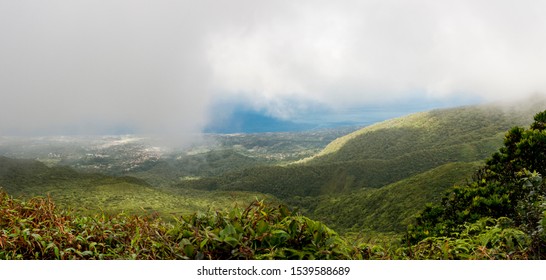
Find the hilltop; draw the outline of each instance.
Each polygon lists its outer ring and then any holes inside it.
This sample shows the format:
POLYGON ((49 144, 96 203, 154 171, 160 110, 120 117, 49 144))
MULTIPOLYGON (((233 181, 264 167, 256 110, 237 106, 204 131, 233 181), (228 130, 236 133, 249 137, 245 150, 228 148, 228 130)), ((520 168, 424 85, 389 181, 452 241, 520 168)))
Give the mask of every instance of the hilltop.
POLYGON ((413 114, 379 123, 356 131, 333 141, 324 149, 315 156, 287 166, 265 166, 230 172, 217 176, 180 184, 179 187, 188 187, 211 190, 215 189, 257 191, 274 195, 282 199, 298 196, 314 196, 349 192, 364 188, 380 188, 451 162, 467 162, 482 161, 500 146, 506 130, 514 126, 520 126, 532 121, 533 113, 544 107, 545 100, 530 102, 509 106, 491 105, 473 106, 436 110, 413 114))

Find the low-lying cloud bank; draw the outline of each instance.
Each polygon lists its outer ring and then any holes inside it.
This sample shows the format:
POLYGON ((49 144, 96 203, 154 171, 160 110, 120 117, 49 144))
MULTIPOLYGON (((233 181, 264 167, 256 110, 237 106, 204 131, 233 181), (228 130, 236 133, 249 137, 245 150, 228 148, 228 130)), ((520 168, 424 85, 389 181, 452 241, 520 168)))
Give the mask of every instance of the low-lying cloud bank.
POLYGON ((38 0, 0 1, 0 134, 99 133, 120 131, 175 136, 182 139, 206 126, 218 100, 234 100, 278 118, 289 119, 312 109, 316 104, 338 110, 411 99, 415 96, 436 102, 455 99, 492 101, 546 93, 546 81, 542 74, 546 59, 546 18, 540 12, 546 10, 546 3, 539 1, 333 1, 257 1, 245 0, 223 1, 98 1, 38 0))

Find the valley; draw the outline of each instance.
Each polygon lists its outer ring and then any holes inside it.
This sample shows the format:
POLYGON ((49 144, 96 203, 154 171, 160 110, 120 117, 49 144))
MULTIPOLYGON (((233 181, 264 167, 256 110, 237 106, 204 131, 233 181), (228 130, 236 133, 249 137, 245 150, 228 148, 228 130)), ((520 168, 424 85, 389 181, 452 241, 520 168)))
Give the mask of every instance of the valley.
MULTIPOLYGON (((490 156, 501 148, 507 132, 514 126, 524 127, 531 123, 536 113, 546 106, 545 100, 507 106, 485 105, 433 110, 389 120, 364 127, 339 127, 312 131, 241 134, 203 134, 192 144, 174 148, 158 145, 155 139, 130 135, 112 136, 76 136, 28 138, 0 137, 0 187, 9 195, 22 200, 37 197, 51 197, 61 209, 84 215, 103 213, 157 217, 166 222, 178 221, 182 217, 237 211, 258 202, 275 207, 284 207, 297 217, 315 220, 347 238, 390 246, 399 246, 412 227, 420 223, 422 211, 431 205, 445 203, 445 195, 458 186, 471 184, 490 156)), ((390 252, 390 258, 401 255, 390 252)), ((309 221, 297 220, 308 226, 309 221)))
POLYGON ((121 136, 111 136, 16 138, 3 137, 0 143, 0 186, 11 195, 25 197, 50 195, 61 205, 89 212, 97 211, 139 213, 158 213, 169 219, 171 215, 188 214, 198 211, 205 212, 210 210, 229 209, 236 205, 245 206, 257 199, 277 200, 273 196, 253 191, 208 191, 173 187, 173 185, 257 166, 278 166, 313 155, 334 139, 356 129, 350 126, 346 128, 294 133, 234 134, 230 135, 206 134, 195 144, 179 148, 165 148, 152 145, 153 140, 129 135, 121 136))

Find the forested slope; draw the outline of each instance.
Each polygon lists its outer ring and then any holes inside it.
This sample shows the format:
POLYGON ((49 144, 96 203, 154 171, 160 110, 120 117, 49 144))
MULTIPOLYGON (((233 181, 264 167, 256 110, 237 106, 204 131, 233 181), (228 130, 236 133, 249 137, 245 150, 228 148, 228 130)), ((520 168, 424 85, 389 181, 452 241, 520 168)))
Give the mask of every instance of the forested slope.
POLYGON ((367 188, 340 195, 333 194, 310 198, 302 198, 290 200, 291 204, 296 205, 301 208, 304 213, 315 219, 320 220, 337 230, 355 232, 363 231, 402 233, 413 220, 413 217, 421 211, 427 203, 440 202, 442 195, 456 184, 467 182, 482 163, 471 163, 459 162, 446 164, 428 171, 380 188, 367 188))
POLYGON ((427 171, 451 162, 471 162, 483 160, 500 147, 505 131, 514 126, 529 123, 532 119, 534 112, 539 111, 546 102, 542 100, 509 106, 472 106, 448 109, 435 110, 390 120, 367 127, 335 140, 316 156, 284 167, 263 167, 251 168, 201 180, 182 183, 179 187, 188 187, 211 190, 215 189, 257 191, 274 195, 282 199, 294 196, 314 196, 344 192, 349 192, 363 188, 378 188, 427 171))
POLYGON ((465 258, 475 250, 495 249, 492 258, 522 258, 544 259, 546 255, 546 189, 543 177, 546 172, 546 110, 535 115, 534 121, 528 128, 516 127, 509 130, 504 140, 504 145, 488 159, 483 167, 476 172, 473 181, 455 187, 443 196, 441 203, 427 206, 418 216, 415 224, 410 227, 405 239, 407 243, 417 244, 425 258, 440 258, 449 254, 454 258, 465 258), (436 249, 439 244, 446 248, 453 248, 453 251, 436 249))
POLYGON ((211 192, 195 190, 181 190, 171 191, 151 186, 143 180, 131 177, 116 177, 100 174, 81 173, 67 167, 49 167, 38 161, 0 157, 0 187, 11 196, 25 198, 50 195, 60 206, 73 208, 83 212, 94 213, 98 211, 104 211, 112 213, 124 212, 129 213, 154 213, 168 218, 173 214, 190 213, 198 211, 229 209, 236 205, 246 205, 257 198, 266 198, 266 196, 256 193, 229 192, 211 192))

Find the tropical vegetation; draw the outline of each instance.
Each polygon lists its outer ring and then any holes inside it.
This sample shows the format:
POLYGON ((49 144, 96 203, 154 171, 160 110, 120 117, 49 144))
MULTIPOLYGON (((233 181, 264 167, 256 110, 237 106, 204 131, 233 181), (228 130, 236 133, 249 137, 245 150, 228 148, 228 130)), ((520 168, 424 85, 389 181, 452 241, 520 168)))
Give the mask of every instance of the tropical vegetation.
POLYGON ((77 171, 65 166, 48 166, 36 161, 0 157, 0 255, 0 259, 542 259, 546 258, 546 187, 542 177, 546 172, 546 110, 533 116, 526 110, 500 111, 478 106, 428 112, 392 120, 362 129, 334 141, 316 156, 292 164, 252 166, 252 157, 242 157, 232 151, 219 152, 215 162, 243 159, 243 163, 223 172, 221 164, 214 167, 213 175, 187 179, 179 184, 155 186, 155 167, 166 173, 160 162, 135 172, 148 175, 140 178, 77 171), (528 128, 520 127, 527 119, 534 119, 528 128))

